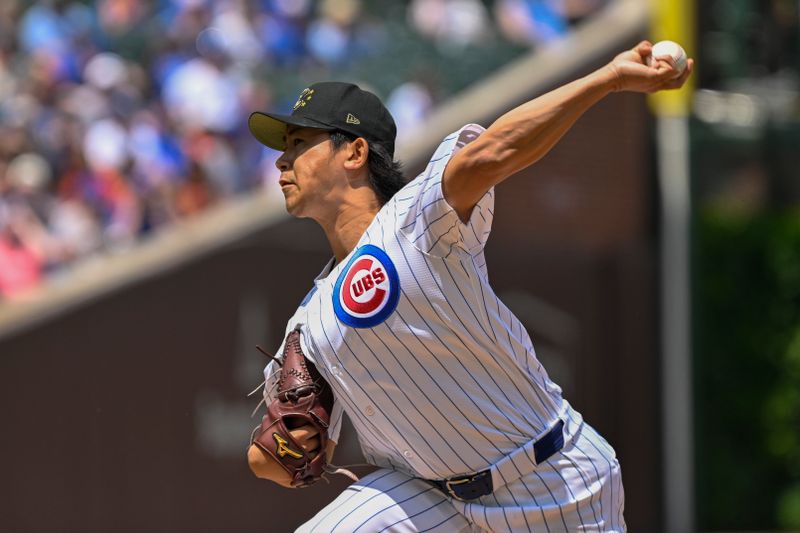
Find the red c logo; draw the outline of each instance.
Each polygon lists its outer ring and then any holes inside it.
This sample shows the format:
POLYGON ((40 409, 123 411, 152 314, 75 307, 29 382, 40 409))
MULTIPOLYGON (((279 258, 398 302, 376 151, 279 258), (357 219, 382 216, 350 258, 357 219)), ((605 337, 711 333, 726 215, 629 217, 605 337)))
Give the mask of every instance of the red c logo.
POLYGON ((377 309, 384 300, 387 291, 375 286, 386 278, 378 267, 375 273, 371 272, 373 263, 373 259, 368 257, 363 257, 351 266, 342 284, 342 299, 344 304, 350 311, 361 314, 367 314, 377 309), (358 302, 353 296, 359 296, 374 287, 374 294, 370 299, 364 302, 358 302), (353 281, 357 274, 365 271, 365 275, 359 279, 354 283, 353 281))

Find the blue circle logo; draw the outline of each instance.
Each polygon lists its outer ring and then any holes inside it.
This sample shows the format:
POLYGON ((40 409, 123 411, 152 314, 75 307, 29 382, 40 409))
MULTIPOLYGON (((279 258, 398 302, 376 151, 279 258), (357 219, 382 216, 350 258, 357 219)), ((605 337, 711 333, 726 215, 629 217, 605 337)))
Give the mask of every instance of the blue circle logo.
POLYGON ((399 300, 400 290, 399 278, 393 262, 384 251, 373 245, 364 245, 358 249, 338 277, 332 296, 335 313, 341 322, 355 328, 366 328, 373 327, 383 322, 395 309, 399 300))

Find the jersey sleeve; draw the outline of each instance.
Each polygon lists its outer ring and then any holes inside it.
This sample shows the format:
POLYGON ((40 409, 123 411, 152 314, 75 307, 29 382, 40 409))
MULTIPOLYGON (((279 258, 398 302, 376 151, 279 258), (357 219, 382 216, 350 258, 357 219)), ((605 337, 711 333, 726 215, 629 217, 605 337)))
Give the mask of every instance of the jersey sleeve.
POLYGON ((463 223, 456 212, 447 202, 443 195, 442 180, 445 168, 454 154, 483 133, 484 128, 475 124, 469 124, 445 138, 434 154, 423 173, 396 194, 397 207, 398 229, 420 251, 436 257, 448 257, 455 247, 473 255, 479 254, 483 249, 491 230, 494 205, 494 188, 489 189, 475 206, 467 223, 463 223))

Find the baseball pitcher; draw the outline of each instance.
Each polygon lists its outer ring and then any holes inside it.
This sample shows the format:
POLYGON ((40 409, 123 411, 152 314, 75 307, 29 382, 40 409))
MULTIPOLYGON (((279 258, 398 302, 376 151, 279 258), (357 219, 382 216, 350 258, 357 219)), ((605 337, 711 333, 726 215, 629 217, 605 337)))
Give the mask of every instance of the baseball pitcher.
POLYGON ((258 141, 282 153, 276 163, 288 213, 315 220, 326 234, 333 255, 286 326, 286 339, 265 370, 267 411, 252 437, 247 459, 254 474, 291 488, 309 485, 336 468, 330 462, 345 412, 354 425, 365 459, 379 469, 354 483, 298 531, 312 532, 453 531, 625 531, 623 484, 615 451, 570 405, 540 363, 526 329, 496 295, 489 282, 484 246, 491 232, 495 186, 543 157, 586 110, 613 91, 651 92, 682 87, 692 70, 693 61, 681 72, 669 58, 649 62, 653 45, 646 41, 622 53, 600 69, 511 110, 487 128, 470 123, 444 139, 421 174, 408 183, 393 158, 396 129, 392 117, 377 97, 351 84, 323 81, 303 90, 290 115, 253 112, 248 125, 258 141))

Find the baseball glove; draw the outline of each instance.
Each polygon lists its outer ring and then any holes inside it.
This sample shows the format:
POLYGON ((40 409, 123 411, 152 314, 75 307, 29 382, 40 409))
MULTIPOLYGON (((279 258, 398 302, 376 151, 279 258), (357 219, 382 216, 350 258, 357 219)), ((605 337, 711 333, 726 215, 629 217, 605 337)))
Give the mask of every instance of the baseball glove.
POLYGON ((300 332, 296 328, 287 336, 284 346, 283 361, 274 358, 281 366, 276 394, 260 424, 253 432, 250 441, 276 460, 291 476, 293 487, 304 487, 313 484, 321 478, 327 469, 326 448, 328 441, 328 429, 333 401, 332 391, 311 362, 305 358, 300 343, 300 332), (319 431, 319 448, 313 456, 306 452, 289 431, 309 424, 319 431))

